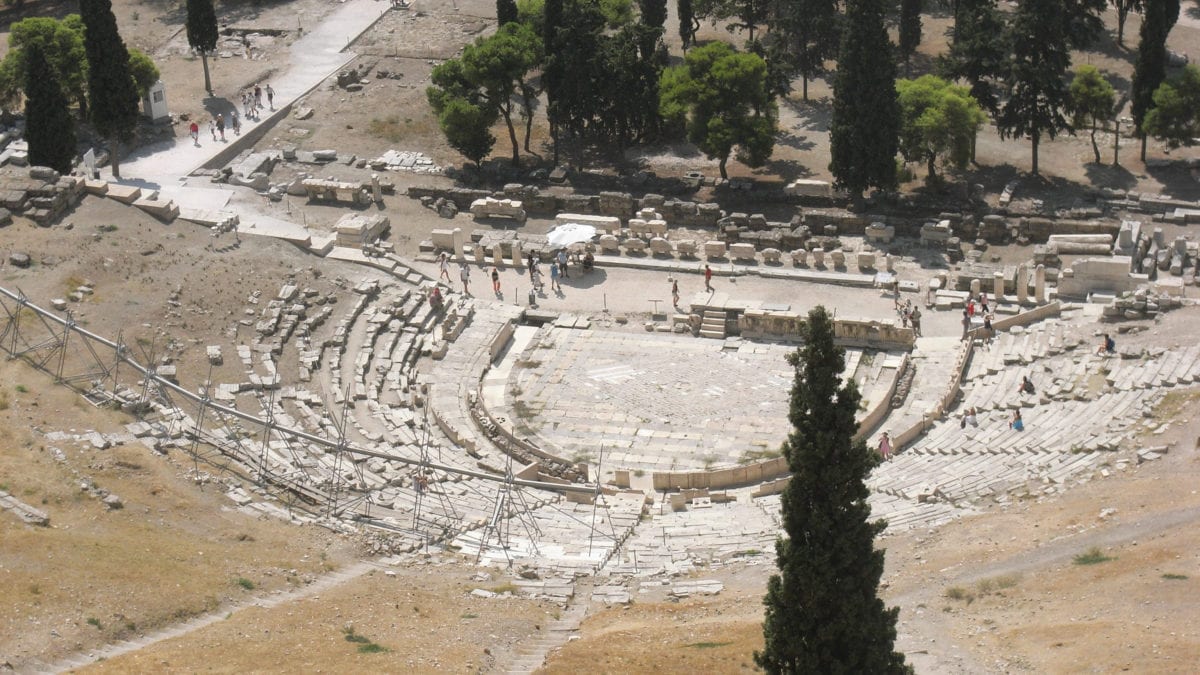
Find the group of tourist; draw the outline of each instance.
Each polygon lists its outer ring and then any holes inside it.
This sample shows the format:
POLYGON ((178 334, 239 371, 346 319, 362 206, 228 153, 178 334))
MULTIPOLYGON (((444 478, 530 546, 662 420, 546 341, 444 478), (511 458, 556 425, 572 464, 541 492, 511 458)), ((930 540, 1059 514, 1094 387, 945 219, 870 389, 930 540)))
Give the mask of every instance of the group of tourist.
POLYGON ((915 335, 921 337, 921 313, 918 307, 914 306, 910 298, 901 304, 898 290, 894 302, 894 306, 896 311, 902 322, 902 326, 906 328, 911 325, 915 335))
POLYGON ((264 109, 263 100, 264 93, 266 94, 267 104, 272 112, 274 109, 273 103, 274 91, 269 82, 264 88, 256 84, 253 89, 242 92, 241 99, 244 115, 247 119, 256 120, 259 118, 259 111, 264 109))

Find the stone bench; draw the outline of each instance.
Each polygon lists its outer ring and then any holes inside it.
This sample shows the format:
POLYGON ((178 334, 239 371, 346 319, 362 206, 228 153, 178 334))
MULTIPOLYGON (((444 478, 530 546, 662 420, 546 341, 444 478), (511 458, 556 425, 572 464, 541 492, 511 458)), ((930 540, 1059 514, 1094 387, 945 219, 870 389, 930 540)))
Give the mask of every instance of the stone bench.
POLYGON ((474 219, 498 217, 509 218, 521 223, 525 222, 527 215, 520 200, 498 199, 488 197, 474 200, 469 208, 474 219))
POLYGON ((729 246, 729 255, 734 260, 739 260, 752 261, 756 260, 756 250, 753 244, 741 243, 735 243, 729 246))
POLYGON ((630 238, 625 240, 622 244, 626 251, 632 253, 640 253, 644 252, 647 246, 646 242, 644 240, 637 238, 630 238))
POLYGON ((614 235, 610 234, 606 234, 599 237, 598 244, 601 250, 606 253, 617 252, 619 251, 619 239, 614 235))
POLYGON ((762 252, 764 262, 777 264, 781 261, 782 253, 779 249, 773 248, 765 248, 762 252))
POLYGON ((662 237, 653 237, 649 243, 649 247, 652 253, 656 255, 670 255, 673 251, 671 243, 666 239, 662 237))
POLYGON ((704 252, 706 257, 710 259, 715 258, 723 258, 726 254, 726 243, 719 241, 707 241, 704 245, 704 252))
POLYGON ((693 258, 696 256, 697 246, 695 242, 690 240, 680 241, 676 243, 675 248, 681 257, 686 257, 693 258))
POLYGON ((790 254, 792 261, 795 266, 807 266, 808 252, 806 249, 795 249, 790 254))

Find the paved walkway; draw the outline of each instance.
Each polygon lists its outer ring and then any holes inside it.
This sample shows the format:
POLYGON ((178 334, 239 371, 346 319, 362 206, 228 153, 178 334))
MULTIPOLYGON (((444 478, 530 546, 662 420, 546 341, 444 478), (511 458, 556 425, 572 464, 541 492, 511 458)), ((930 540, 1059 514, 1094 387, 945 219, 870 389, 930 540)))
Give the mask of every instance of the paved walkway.
MULTIPOLYGON (((234 145, 242 144, 249 147, 256 126, 273 124, 281 117, 287 115, 291 105, 357 56, 346 49, 353 40, 367 30, 390 8, 390 4, 381 0, 349 0, 317 23, 315 28, 291 44, 288 69, 269 81, 275 92, 275 112, 267 111, 259 122, 243 119, 243 134, 238 138, 227 132, 228 144, 204 139, 207 123, 202 123, 201 147, 194 147, 184 128, 176 139, 141 147, 121 162, 122 179, 118 182, 154 188, 177 184, 188 175, 234 145)), ((213 110, 240 108, 240 102, 208 99, 206 106, 213 110)))

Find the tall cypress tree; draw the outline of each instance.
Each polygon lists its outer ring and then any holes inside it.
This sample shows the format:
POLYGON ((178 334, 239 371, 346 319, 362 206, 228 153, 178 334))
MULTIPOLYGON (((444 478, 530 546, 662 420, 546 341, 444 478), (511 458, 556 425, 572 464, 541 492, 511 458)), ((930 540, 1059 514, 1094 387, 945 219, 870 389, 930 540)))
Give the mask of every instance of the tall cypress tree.
POLYGON ((519 21, 518 8, 515 0, 496 0, 497 21, 500 27, 508 23, 519 21))
POLYGON ((207 56, 215 50, 218 37, 218 27, 212 0, 187 0, 186 34, 189 45, 200 53, 202 60, 205 82, 205 89, 211 96, 213 92, 207 60, 207 56))
POLYGON ((1072 18, 1064 12, 1060 0, 1025 0, 1018 5, 1008 32, 1010 57, 1006 81, 1007 98, 996 119, 997 128, 1002 138, 1029 137, 1032 145, 1032 175, 1039 175, 1038 156, 1040 142, 1043 137, 1054 138, 1059 132, 1071 129, 1064 113, 1070 102, 1066 78, 1070 63, 1069 44, 1072 18))
POLYGON ((1004 37, 1004 24, 994 0, 960 0, 955 9, 956 17, 953 39, 947 54, 938 60, 938 73, 947 79, 964 79, 968 81, 972 95, 980 105, 994 115, 998 112, 999 103, 994 84, 1003 76, 1007 55, 1004 37))
POLYGON ((34 42, 25 47, 26 76, 24 90, 26 98, 25 107, 26 128, 24 134, 27 141, 30 163, 35 166, 46 166, 64 174, 70 171, 76 154, 74 122, 69 111, 67 98, 63 93, 53 68, 48 63, 41 44, 34 42))
POLYGON ((92 122, 101 135, 109 140, 113 177, 120 178, 119 168, 120 142, 132 140, 138 117, 138 97, 135 83, 129 69, 128 52, 119 34, 109 0, 80 0, 81 15, 85 28, 85 49, 89 63, 88 82, 92 122))
POLYGON ((652 27, 662 28, 665 24, 667 16, 667 0, 639 0, 641 22, 646 25, 652 27))
POLYGON ((792 475, 781 497, 783 526, 787 536, 776 541, 778 573, 770 578, 765 598, 764 651, 754 653, 756 664, 769 673, 911 673, 903 654, 894 651, 898 608, 887 608, 876 594, 884 565, 884 552, 874 548, 874 539, 887 525, 882 521, 870 521, 869 492, 864 482, 878 458, 862 441, 853 438, 858 426, 855 417, 861 396, 853 379, 842 381, 844 350, 834 344, 832 319, 820 305, 810 312, 804 328, 804 346, 788 357, 796 372, 790 398, 789 418, 794 428, 782 447, 792 475))
POLYGON ((911 57, 915 52, 921 41, 922 26, 921 22, 922 0, 901 0, 899 28, 899 51, 904 60, 906 77, 909 73, 911 57))
POLYGON ((884 24, 886 0, 847 0, 846 25, 838 58, 838 69, 834 82, 834 97, 830 127, 831 155, 830 169, 838 185, 856 195, 871 187, 890 189, 896 185, 895 165, 901 121, 899 104, 895 87, 896 71, 891 45, 884 24))
POLYGON ((1133 120, 1141 141, 1141 160, 1146 160, 1147 135, 1144 129, 1145 116, 1153 106, 1153 93, 1165 79, 1167 62, 1166 40, 1179 14, 1179 0, 1145 0, 1139 42, 1138 53, 1132 81, 1131 102, 1133 120))

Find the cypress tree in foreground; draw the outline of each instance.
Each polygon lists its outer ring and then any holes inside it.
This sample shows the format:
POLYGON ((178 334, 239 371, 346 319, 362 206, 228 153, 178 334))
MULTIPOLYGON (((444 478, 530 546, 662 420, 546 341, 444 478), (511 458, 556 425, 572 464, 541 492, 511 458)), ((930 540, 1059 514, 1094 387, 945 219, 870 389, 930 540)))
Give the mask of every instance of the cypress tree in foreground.
POLYGON ((109 0, 80 0, 80 12, 85 28, 84 44, 89 66, 88 83, 92 121, 99 133, 109 140, 113 176, 119 178, 120 142, 132 140, 139 113, 136 86, 129 68, 129 54, 119 34, 109 0))
POLYGON ((70 172, 76 153, 74 123, 68 107, 68 102, 39 43, 31 43, 25 48, 26 68, 26 79, 24 89, 26 97, 25 111, 26 127, 24 134, 28 144, 30 165, 50 167, 63 174, 70 172))
POLYGON ((863 482, 878 459, 863 441, 852 439, 858 427, 855 416, 861 396, 852 379, 842 384, 845 351, 834 344, 832 319, 820 305, 810 312, 804 330, 804 346, 788 357, 796 372, 790 400, 789 418, 794 428, 782 447, 792 476, 781 497, 783 525, 787 536, 776 541, 778 574, 771 576, 765 601, 764 650, 755 653, 755 663, 769 673, 912 673, 902 654, 894 651, 898 608, 887 609, 876 594, 884 565, 884 552, 874 548, 874 538, 886 527, 883 521, 869 521, 868 490, 863 482))

